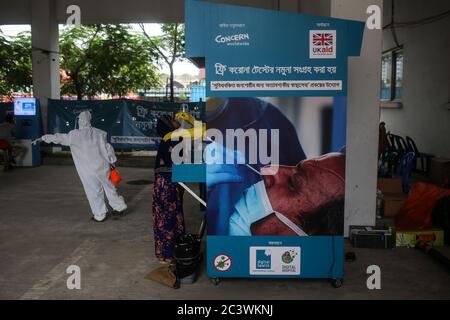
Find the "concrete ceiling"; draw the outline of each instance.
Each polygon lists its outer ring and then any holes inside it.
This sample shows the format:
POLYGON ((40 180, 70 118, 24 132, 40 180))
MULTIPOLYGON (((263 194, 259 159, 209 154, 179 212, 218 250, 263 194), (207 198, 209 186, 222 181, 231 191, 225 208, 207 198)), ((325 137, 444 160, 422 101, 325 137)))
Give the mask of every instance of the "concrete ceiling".
MULTIPOLYGON (((135 23, 142 22, 146 23, 157 22, 180 22, 184 21, 184 0, 94 0, 50 0, 55 2, 57 18, 59 23, 64 23, 67 18, 66 8, 70 5, 78 5, 81 9, 81 20, 83 24, 104 23, 135 23)), ((31 1, 42 1, 40 0, 0 0, 0 24, 31 24, 31 1)), ((257 7, 271 9, 279 9, 279 0, 209 0, 215 2, 257 7)), ((292 2, 297 0, 288 0, 292 2)))

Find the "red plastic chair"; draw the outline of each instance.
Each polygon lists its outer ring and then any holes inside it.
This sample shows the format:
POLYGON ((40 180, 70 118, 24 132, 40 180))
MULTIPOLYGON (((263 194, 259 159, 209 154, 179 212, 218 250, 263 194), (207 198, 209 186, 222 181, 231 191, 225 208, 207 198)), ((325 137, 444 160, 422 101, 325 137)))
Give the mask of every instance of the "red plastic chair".
POLYGON ((10 160, 11 155, 10 154, 12 146, 11 145, 7 140, 1 139, 0 140, 0 150, 4 152, 3 153, 4 171, 6 171, 10 168, 10 164, 11 158, 10 160))

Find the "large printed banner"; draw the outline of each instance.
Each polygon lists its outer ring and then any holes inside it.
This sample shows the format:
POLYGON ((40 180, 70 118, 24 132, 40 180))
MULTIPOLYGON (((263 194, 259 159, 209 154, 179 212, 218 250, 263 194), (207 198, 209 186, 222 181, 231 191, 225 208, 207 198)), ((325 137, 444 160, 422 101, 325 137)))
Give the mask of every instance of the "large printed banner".
POLYGON ((186 50, 189 57, 206 57, 206 96, 296 96, 329 96, 346 95, 347 64, 347 57, 359 56, 364 26, 362 22, 267 10, 235 6, 210 3, 202 1, 188 0, 186 4, 186 50))
MULTIPOLYGON (((347 73, 347 59, 360 53, 364 26, 362 22, 211 3, 206 1, 186 0, 186 55, 194 60, 205 61, 207 107, 206 118, 208 149, 214 149, 212 160, 207 162, 203 169, 206 173, 208 234, 207 241, 207 270, 210 277, 260 277, 343 278, 343 240, 345 185, 345 144, 347 73), (216 157, 226 153, 226 163, 216 157)), ((183 164, 174 171, 174 181, 182 181, 183 170, 191 172, 189 164, 183 164)))
MULTIPOLYGON (((49 133, 66 133, 75 128, 76 118, 82 111, 87 110, 91 111, 92 115, 92 125, 107 132, 109 141, 115 148, 128 149, 134 149, 155 150, 160 140, 160 138, 156 132, 156 125, 158 117, 164 114, 168 114, 172 116, 186 108, 190 110, 202 110, 198 107, 198 103, 174 103, 152 102, 137 100, 122 99, 110 100, 50 100, 48 104, 48 129, 49 133)), ((194 113, 195 116, 200 117, 200 112, 194 113)))

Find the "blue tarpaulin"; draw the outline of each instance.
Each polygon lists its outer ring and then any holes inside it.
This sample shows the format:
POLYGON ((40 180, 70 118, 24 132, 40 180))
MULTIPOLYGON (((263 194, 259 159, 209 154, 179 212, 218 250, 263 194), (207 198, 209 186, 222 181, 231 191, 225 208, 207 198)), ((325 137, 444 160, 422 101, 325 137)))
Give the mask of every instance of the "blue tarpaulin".
POLYGON ((92 125, 108 133, 108 140, 115 148, 128 149, 134 149, 155 150, 160 140, 156 132, 156 125, 158 117, 165 113, 173 116, 187 107, 197 118, 201 117, 200 107, 198 103, 177 103, 153 102, 138 100, 121 99, 107 100, 55 100, 49 99, 48 104, 48 133, 66 133, 75 128, 76 117, 84 110, 89 110, 92 114, 92 125))

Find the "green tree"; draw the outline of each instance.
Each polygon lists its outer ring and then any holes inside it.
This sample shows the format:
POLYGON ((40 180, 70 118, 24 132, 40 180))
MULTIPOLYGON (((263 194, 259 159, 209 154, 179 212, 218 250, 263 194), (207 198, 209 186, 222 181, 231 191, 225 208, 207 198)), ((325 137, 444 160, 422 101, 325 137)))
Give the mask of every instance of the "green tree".
POLYGON ((65 28, 61 33, 59 42, 60 58, 60 68, 67 77, 63 77, 61 80, 61 94, 75 94, 78 99, 82 99, 86 95, 95 95, 96 88, 91 86, 93 84, 90 77, 89 66, 92 62, 93 55, 91 52, 92 43, 96 38, 100 30, 100 27, 73 27, 65 28))
POLYGON ((95 96, 97 94, 104 93, 116 96, 123 96, 132 91, 159 85, 159 75, 153 64, 156 58, 152 51, 148 50, 145 37, 139 34, 132 34, 128 26, 118 25, 97 25, 93 26, 69 27, 63 30, 60 39, 60 67, 68 77, 62 80, 62 94, 76 94, 78 99, 95 96))
POLYGON ((174 103, 174 72, 173 67, 175 62, 183 59, 185 55, 185 48, 184 25, 177 23, 165 23, 161 25, 162 35, 160 36, 150 37, 146 31, 143 24, 141 22, 140 27, 148 41, 148 46, 150 50, 155 50, 158 55, 159 59, 168 65, 170 73, 169 75, 170 101, 174 103))
POLYGON ((32 85, 32 65, 31 42, 31 36, 29 32, 24 32, 20 33, 15 37, 10 38, 4 35, 0 29, 0 95, 5 96, 10 96, 15 91, 21 91, 30 92, 32 85))

